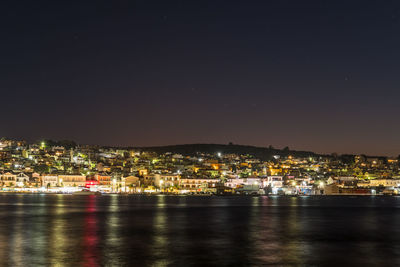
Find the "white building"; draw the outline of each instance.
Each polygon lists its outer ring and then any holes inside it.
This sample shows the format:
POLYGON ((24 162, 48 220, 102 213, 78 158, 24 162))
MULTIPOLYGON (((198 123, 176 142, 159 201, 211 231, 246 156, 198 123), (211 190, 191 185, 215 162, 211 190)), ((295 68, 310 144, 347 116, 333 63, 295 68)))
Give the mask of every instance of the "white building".
POLYGON ((235 178, 231 179, 228 179, 227 181, 224 185, 231 188, 237 188, 245 186, 261 186, 261 179, 259 178, 235 178))
POLYGON ((7 172, 0 175, 1 181, 5 186, 15 186, 16 184, 16 175, 12 173, 8 172, 7 172))
POLYGON ((41 182, 42 186, 48 187, 46 186, 52 187, 59 186, 58 180, 58 176, 56 175, 47 174, 43 174, 41 177, 41 182))
POLYGON ((263 179, 263 187, 266 187, 271 186, 273 188, 282 188, 283 186, 283 176, 269 176, 265 179, 263 179))
POLYGON ((59 182, 62 186, 66 187, 79 186, 85 186, 86 182, 86 176, 82 175, 59 175, 58 178, 59 178, 59 182))
POLYGON ((21 172, 22 173, 17 174, 16 177, 16 184, 17 186, 22 187, 28 182, 29 182, 29 176, 28 176, 25 174, 21 172))

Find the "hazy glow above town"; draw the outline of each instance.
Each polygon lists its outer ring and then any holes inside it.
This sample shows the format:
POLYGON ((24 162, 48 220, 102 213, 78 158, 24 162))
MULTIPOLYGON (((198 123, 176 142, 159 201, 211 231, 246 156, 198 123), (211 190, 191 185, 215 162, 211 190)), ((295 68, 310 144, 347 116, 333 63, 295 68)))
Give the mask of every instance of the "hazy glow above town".
POLYGON ((339 153, 397 156, 400 150, 399 142, 400 124, 396 123, 400 108, 397 102, 400 96, 398 73, 400 30, 398 3, 392 2, 384 5, 369 1, 331 2, 309 1, 259 1, 249 4, 244 1, 223 2, 209 1, 168 2, 164 1, 128 1, 110 6, 101 4, 95 8, 77 1, 63 3, 48 1, 43 5, 24 0, 6 2, 0 20, 3 25, 11 25, 3 33, 0 45, 0 56, 2 60, 0 86, 4 101, 0 107, 4 127, 0 127, 0 136, 27 140, 32 142, 45 138, 60 140, 71 139, 83 144, 130 146, 151 146, 194 143, 239 144, 305 150, 328 154, 339 153))

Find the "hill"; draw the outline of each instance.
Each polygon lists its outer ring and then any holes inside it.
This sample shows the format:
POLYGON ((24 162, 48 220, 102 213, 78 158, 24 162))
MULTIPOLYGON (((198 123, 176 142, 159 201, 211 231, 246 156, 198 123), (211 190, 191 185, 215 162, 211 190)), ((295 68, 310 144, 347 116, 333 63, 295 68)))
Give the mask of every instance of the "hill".
POLYGON ((315 157, 322 156, 313 152, 289 150, 288 148, 282 149, 269 148, 244 145, 228 144, 230 145, 220 144, 184 144, 182 145, 156 146, 157 147, 144 147, 136 148, 142 151, 150 151, 158 153, 164 153, 168 152, 185 155, 195 155, 200 152, 201 153, 215 154, 219 153, 226 154, 239 154, 243 155, 247 154, 263 160, 268 160, 272 159, 274 155, 278 155, 282 157, 291 155, 297 157, 315 157))

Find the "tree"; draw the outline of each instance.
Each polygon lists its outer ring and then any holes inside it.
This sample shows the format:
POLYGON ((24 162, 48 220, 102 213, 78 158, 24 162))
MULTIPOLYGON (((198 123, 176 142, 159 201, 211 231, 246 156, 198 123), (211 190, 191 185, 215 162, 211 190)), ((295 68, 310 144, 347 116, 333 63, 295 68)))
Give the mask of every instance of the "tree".
POLYGON ((272 192, 272 188, 271 184, 267 184, 269 185, 265 188, 267 189, 265 190, 267 195, 271 194, 272 192))
POLYGON ((134 186, 133 184, 129 184, 130 193, 131 191, 132 193, 134 186))
POLYGON ((38 173, 48 173, 49 171, 49 166, 45 165, 46 164, 42 164, 40 165, 34 166, 34 171, 38 173))

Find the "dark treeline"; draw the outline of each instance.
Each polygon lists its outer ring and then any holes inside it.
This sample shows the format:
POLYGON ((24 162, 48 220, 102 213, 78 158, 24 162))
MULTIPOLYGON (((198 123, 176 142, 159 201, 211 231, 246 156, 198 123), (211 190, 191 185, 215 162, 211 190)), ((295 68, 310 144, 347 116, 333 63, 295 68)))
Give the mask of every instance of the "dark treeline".
POLYGON ((258 147, 245 145, 227 144, 229 145, 219 144, 185 144, 183 145, 172 145, 168 146, 148 147, 143 147, 137 148, 143 151, 150 151, 158 153, 164 153, 168 152, 186 155, 195 155, 199 153, 217 154, 219 152, 225 154, 253 155, 253 156, 262 160, 269 160, 273 159, 273 156, 276 155, 283 157, 291 155, 295 157, 317 157, 322 155, 317 154, 313 152, 304 151, 300 151, 290 150, 287 146, 283 149, 278 149, 271 147, 258 147))

